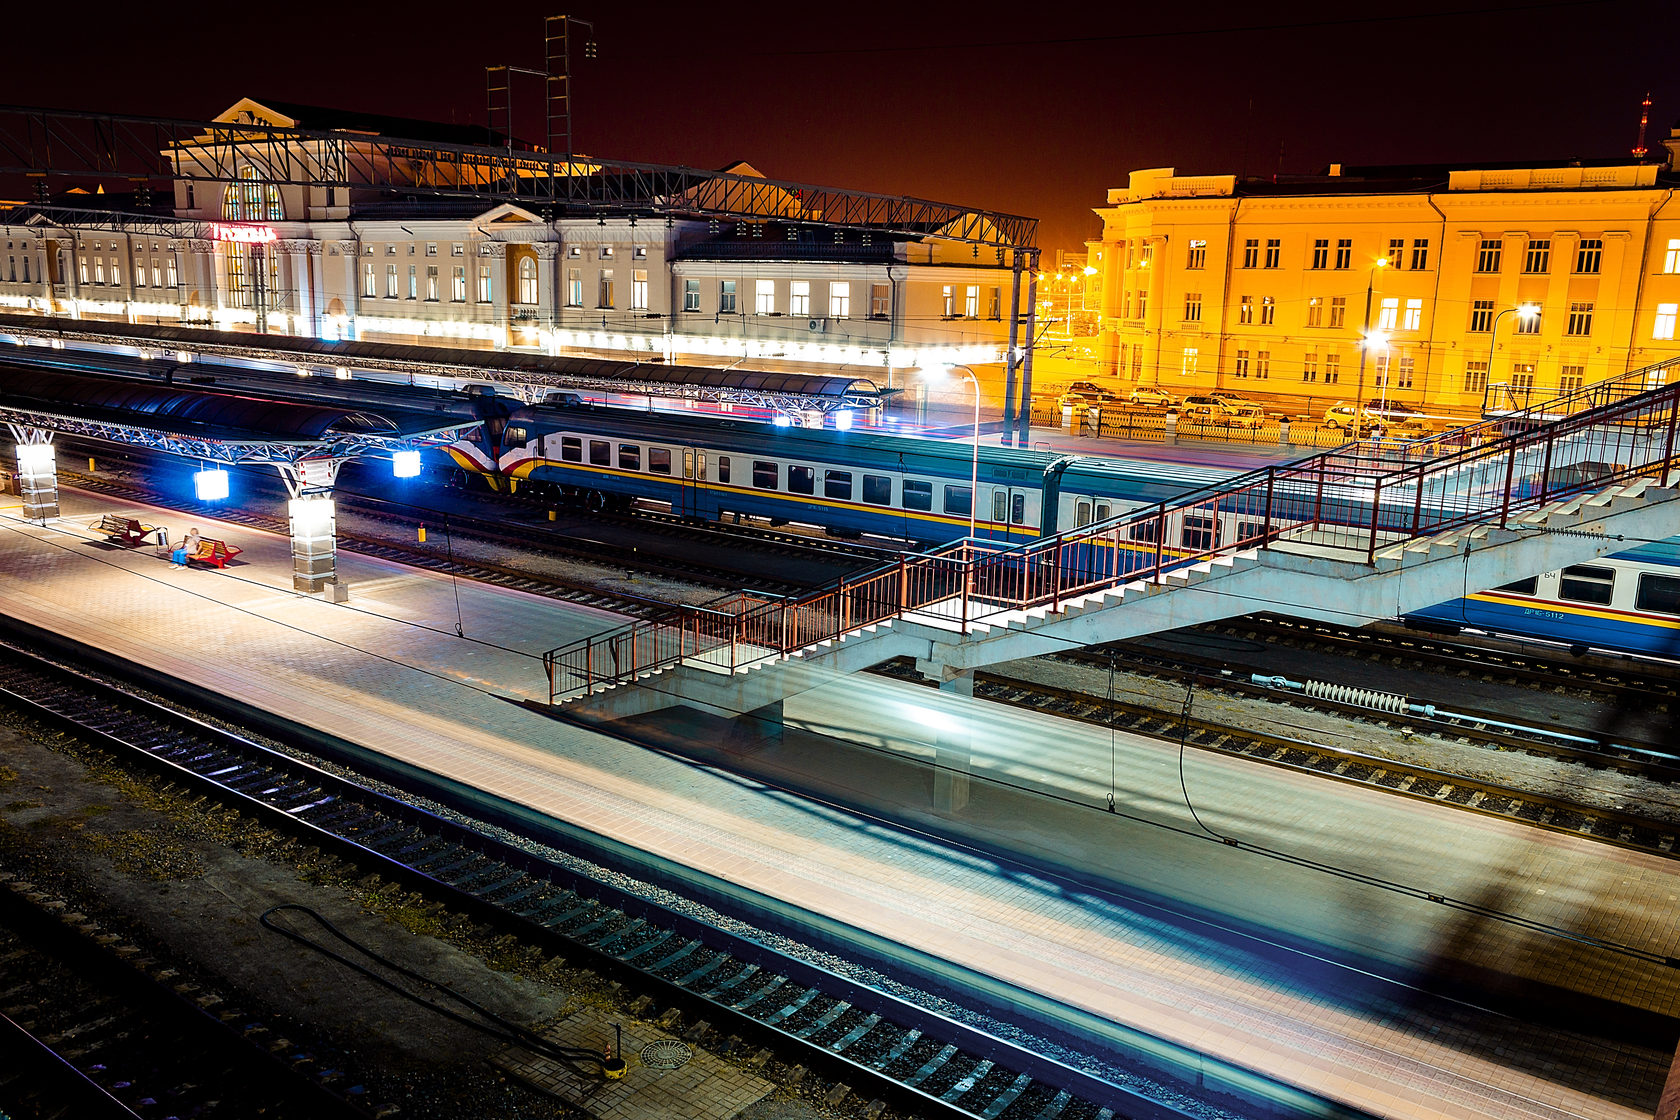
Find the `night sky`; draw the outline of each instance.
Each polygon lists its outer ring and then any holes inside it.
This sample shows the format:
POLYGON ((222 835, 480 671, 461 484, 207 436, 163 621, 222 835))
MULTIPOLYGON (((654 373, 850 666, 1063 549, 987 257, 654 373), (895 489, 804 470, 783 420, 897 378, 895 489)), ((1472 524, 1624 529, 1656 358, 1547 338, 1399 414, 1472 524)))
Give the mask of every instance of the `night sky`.
MULTIPOLYGON (((594 22, 599 58, 574 57, 576 150, 619 159, 716 167, 744 159, 774 178, 917 196, 1037 217, 1047 257, 1100 232, 1092 209, 1135 168, 1170 165, 1187 172, 1312 173, 1329 164, 1625 156, 1636 138, 1639 100, 1652 93, 1651 148, 1680 116, 1680 3, 1633 0, 1387 4, 1026 4, 986 17, 981 5, 738 3, 719 5, 599 4, 568 13, 594 22)), ((87 3, 60 10, 47 3, 8 13, 0 102, 199 118, 215 114, 243 95, 461 122, 483 122, 485 64, 542 65, 542 17, 567 8, 507 0, 493 4, 221 4, 183 8, 87 3)), ((540 131, 540 81, 515 86, 519 131, 540 131)))

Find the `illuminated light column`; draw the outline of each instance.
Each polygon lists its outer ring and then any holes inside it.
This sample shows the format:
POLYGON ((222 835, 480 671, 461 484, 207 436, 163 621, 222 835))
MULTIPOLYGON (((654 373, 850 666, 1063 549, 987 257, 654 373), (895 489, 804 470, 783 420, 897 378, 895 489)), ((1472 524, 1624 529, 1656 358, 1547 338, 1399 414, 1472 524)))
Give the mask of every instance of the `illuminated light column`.
POLYGON ((302 459, 294 465, 295 478, 288 477, 296 495, 289 503, 290 536, 294 570, 294 590, 309 593, 324 592, 338 587, 336 568, 336 520, 332 489, 340 461, 332 458, 302 459))
POLYGON ((20 429, 14 426, 13 430, 19 441, 16 452, 23 509, 26 519, 43 521, 60 515, 56 474, 55 450, 50 442, 51 433, 37 429, 20 429))

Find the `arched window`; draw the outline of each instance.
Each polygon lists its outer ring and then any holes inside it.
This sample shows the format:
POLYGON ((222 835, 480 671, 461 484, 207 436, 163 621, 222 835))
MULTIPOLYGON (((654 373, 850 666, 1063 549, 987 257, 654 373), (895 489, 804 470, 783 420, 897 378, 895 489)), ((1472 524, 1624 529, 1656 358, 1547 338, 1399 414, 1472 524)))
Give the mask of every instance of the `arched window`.
POLYGON ((255 168, 247 167, 239 172, 238 180, 228 186, 224 196, 221 217, 234 221, 279 221, 284 219, 280 190, 276 185, 260 180, 255 168))
POLYGON ((536 267, 535 261, 530 257, 523 257, 520 261, 518 269, 518 304, 533 305, 538 302, 537 293, 536 267))

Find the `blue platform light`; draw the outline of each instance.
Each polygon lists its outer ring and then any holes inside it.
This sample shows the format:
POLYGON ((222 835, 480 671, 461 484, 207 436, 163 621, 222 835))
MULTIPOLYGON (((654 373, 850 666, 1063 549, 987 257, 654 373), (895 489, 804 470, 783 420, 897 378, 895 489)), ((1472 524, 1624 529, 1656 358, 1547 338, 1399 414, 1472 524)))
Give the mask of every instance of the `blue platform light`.
POLYGON ((773 425, 779 427, 790 427, 792 423, 791 418, 785 414, 775 415, 772 421, 773 425))
POLYGON ((226 499, 230 494, 229 476, 227 470, 216 468, 199 470, 194 476, 196 498, 201 501, 214 501, 226 499))
POLYGON ((394 476, 398 478, 410 478, 418 476, 421 471, 421 456, 419 450, 401 450, 393 453, 392 459, 394 476))

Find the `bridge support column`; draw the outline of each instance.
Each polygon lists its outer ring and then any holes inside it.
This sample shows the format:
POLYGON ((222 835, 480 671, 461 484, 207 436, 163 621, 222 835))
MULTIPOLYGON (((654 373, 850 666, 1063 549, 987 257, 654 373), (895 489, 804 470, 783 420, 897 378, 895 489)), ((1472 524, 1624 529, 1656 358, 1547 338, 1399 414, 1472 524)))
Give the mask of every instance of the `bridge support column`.
POLYGON ((24 428, 13 425, 12 430, 18 441, 16 449, 19 491, 21 495, 24 515, 27 519, 43 521, 58 517, 60 513, 54 448, 51 442, 52 432, 39 429, 24 428))
POLYGON ((733 718, 728 738, 730 747, 735 748, 767 742, 781 742, 784 732, 784 700, 778 700, 733 718))
MULTIPOLYGON (((932 806, 936 812, 955 814, 963 811, 969 802, 972 761, 972 740, 971 723, 965 716, 944 719, 935 728, 935 760, 932 806)), ((937 682, 941 693, 969 699, 975 694, 973 670, 956 669, 919 659, 916 664, 917 671, 926 678, 937 682)))

